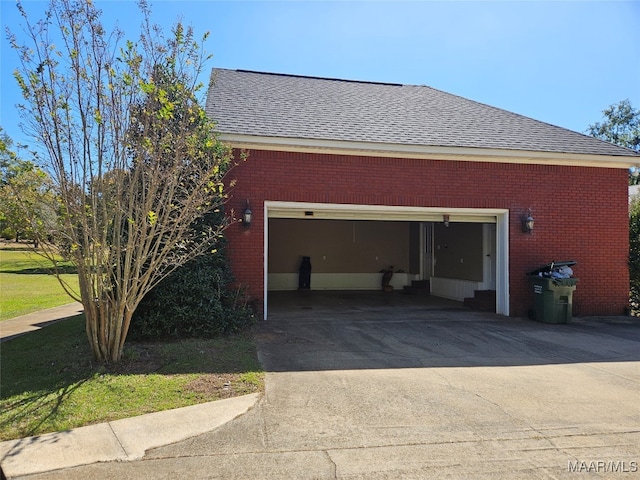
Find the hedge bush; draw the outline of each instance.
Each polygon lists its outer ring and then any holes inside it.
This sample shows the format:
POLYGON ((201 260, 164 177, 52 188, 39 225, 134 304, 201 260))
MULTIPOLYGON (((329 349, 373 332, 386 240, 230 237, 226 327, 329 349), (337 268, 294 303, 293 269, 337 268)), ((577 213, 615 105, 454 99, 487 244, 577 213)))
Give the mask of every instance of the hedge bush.
POLYGON ((222 249, 216 252, 204 255, 196 258, 171 274, 146 295, 134 314, 130 329, 131 338, 200 337, 212 337, 240 331, 254 322, 255 314, 242 290, 229 288, 233 280, 226 255, 222 249))

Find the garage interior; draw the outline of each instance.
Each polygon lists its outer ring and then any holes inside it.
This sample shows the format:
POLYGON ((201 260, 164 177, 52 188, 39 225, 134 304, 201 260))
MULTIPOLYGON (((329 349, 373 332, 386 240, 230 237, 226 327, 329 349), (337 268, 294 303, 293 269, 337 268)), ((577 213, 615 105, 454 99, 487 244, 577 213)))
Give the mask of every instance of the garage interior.
POLYGON ((309 257, 312 266, 310 291, 381 292, 383 272, 393 266, 393 275, 389 284, 395 292, 415 293, 460 302, 468 302, 468 306, 509 316, 509 263, 508 259, 509 211, 504 209, 422 207, 265 201, 264 258, 264 318, 267 318, 269 293, 298 291, 299 270, 303 257, 309 257))
POLYGON ((465 303, 468 307, 495 312, 495 248, 495 223, 394 221, 384 220, 349 220, 317 219, 308 214, 306 219, 286 218, 270 218, 269 223, 267 278, 268 291, 291 291, 299 289, 299 272, 303 257, 309 257, 312 268, 310 289, 338 291, 383 291, 383 276, 385 272, 393 272, 386 291, 418 295, 429 295, 465 303))

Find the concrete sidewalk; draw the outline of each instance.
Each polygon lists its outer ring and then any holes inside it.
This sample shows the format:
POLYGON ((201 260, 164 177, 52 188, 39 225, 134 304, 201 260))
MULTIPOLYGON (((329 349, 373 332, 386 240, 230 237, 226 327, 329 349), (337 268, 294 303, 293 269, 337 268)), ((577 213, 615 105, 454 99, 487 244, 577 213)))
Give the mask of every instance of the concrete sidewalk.
MULTIPOLYGON (((213 430, 248 411, 257 401, 261 394, 252 394, 171 410, 163 411, 65 431, 8 441, 0 443, 0 468, 9 479, 16 477, 52 471, 99 462, 118 461, 128 461, 142 458, 147 450, 168 445, 213 430)), ((44 310, 0 322, 0 343, 82 313, 83 309, 79 302, 44 310)))
POLYGON ((81 314, 83 311, 82 303, 74 302, 68 304, 39 311, 6 320, 0 322, 0 343, 20 335, 40 329, 55 322, 74 316, 81 314))
POLYGON ((4 442, 0 443, 0 460, 3 471, 8 478, 23 476, 100 462, 137 460, 142 458, 147 450, 168 445, 211 431, 243 414, 253 407, 261 394, 251 394, 177 409, 158 412, 70 430, 4 442))

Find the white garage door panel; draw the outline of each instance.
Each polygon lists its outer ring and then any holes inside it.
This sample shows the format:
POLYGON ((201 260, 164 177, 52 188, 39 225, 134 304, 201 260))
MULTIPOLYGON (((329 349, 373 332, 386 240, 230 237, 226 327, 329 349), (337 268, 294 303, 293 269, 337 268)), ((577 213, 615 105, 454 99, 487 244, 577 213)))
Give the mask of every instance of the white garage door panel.
POLYGON ((269 202, 267 213, 269 218, 307 219, 358 220, 443 222, 443 215, 449 215, 449 222, 480 223, 496 223, 496 216, 504 212, 503 210, 448 209, 439 207, 416 207, 334 204, 291 203, 281 202, 269 202))

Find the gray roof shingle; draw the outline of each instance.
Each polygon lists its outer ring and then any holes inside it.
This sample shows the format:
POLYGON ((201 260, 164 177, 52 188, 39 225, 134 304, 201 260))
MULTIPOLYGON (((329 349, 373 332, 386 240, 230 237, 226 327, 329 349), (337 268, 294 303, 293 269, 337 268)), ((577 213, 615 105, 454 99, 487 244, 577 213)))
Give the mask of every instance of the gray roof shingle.
POLYGON ((256 136, 416 145, 435 147, 460 147, 617 156, 637 156, 636 152, 579 133, 425 86, 378 83, 223 69, 214 69, 212 86, 209 91, 206 106, 206 113, 217 122, 217 130, 224 134, 240 134, 256 136))

